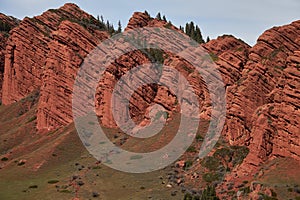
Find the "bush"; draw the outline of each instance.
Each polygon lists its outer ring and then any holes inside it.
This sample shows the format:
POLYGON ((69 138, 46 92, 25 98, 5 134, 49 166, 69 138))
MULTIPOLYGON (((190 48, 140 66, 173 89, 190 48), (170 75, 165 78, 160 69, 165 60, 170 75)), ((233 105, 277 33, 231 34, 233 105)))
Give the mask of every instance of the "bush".
POLYGON ((209 183, 211 183, 211 182, 219 180, 219 175, 215 173, 207 173, 202 176, 203 180, 209 183))
POLYGON ((196 135, 196 141, 199 142, 203 141, 205 139, 200 135, 196 135))
POLYGON ((0 31, 7 32, 9 32, 11 29, 10 25, 2 21, 0 21, 0 31))
POLYGON ((185 162, 184 165, 184 170, 186 170, 190 168, 193 164, 193 161, 189 160, 185 162))
POLYGON ((249 153, 249 149, 245 146, 234 146, 230 147, 234 150, 234 158, 233 162, 234 166, 235 166, 242 163, 245 158, 248 154, 249 153))
POLYGON ((193 198, 191 194, 187 193, 184 195, 184 199, 182 200, 193 200, 193 198))
POLYGON ((243 187, 245 188, 240 189, 241 192, 242 190, 244 194, 249 194, 251 191, 249 186, 247 187, 243 187))
POLYGON ((219 199, 216 195, 215 187, 211 186, 207 186, 205 190, 204 188, 203 194, 202 192, 201 200, 219 200, 219 199))
POLYGON ((6 157, 4 157, 0 160, 3 161, 8 161, 8 158, 6 157))
POLYGON ((49 179, 48 184, 54 184, 60 182, 57 180, 50 180, 49 179))
POLYGON ((206 157, 202 160, 201 165, 206 168, 210 170, 211 171, 216 171, 220 165, 221 164, 219 160, 218 159, 214 157, 209 156, 207 157, 206 157))
POLYGON ((189 148, 188 146, 187 152, 189 152, 193 153, 197 152, 195 147, 194 146, 190 146, 189 148))
POLYGON ((261 195, 264 200, 279 200, 275 197, 271 197, 265 194, 261 193, 258 194, 261 195))
POLYGON ((27 122, 28 123, 29 123, 37 119, 37 116, 34 116, 30 118, 27 122))

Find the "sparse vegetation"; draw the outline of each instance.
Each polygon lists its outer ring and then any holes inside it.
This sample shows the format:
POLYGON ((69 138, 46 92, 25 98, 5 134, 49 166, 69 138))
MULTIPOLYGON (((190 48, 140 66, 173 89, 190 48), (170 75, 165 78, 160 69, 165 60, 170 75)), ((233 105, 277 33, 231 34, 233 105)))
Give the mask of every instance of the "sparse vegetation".
POLYGON ((240 191, 241 191, 245 194, 249 194, 251 191, 249 186, 247 187, 241 188, 240 191))
POLYGON ((17 165, 20 166, 24 165, 25 163, 26 162, 22 160, 20 161, 19 161, 17 165))
POLYGON ((261 199, 268 200, 279 200, 275 197, 272 197, 262 193, 259 193, 259 195, 263 198, 261 199))
POLYGON ((37 116, 35 116, 31 117, 30 119, 28 119, 27 123, 29 123, 35 121, 37 118, 37 116))
POLYGON ((6 157, 4 157, 0 160, 3 161, 8 161, 8 158, 6 157))
POLYGON ((205 180, 207 183, 211 183, 215 181, 219 180, 220 177, 219 176, 217 173, 205 173, 205 175, 204 173, 202 177, 204 181, 205 180))
POLYGON ((211 186, 207 186, 204 190, 200 199, 201 200, 219 200, 219 199, 216 195, 215 187, 211 186))
POLYGON ((49 179, 48 184, 55 184, 59 182, 59 180, 50 180, 49 179))
POLYGON ((221 164, 219 160, 217 158, 209 156, 208 156, 204 158, 201 163, 202 166, 210 170, 211 171, 216 171, 220 165, 221 164))
POLYGON ((219 59, 217 55, 211 52, 209 54, 211 58, 214 62, 218 61, 218 59, 219 59))
POLYGON ((156 48, 158 49, 151 48, 149 49, 145 49, 146 54, 151 61, 151 62, 156 63, 163 63, 164 61, 164 55, 163 57, 164 53, 163 50, 156 48))
POLYGON ((205 43, 204 42, 200 29, 198 25, 195 26, 194 22, 192 20, 190 23, 186 23, 185 29, 185 33, 192 38, 192 39, 201 44, 201 43, 205 43))
POLYGON ((204 140, 203 136, 202 136, 199 134, 197 134, 196 137, 196 141, 199 142, 203 141, 204 140))
POLYGON ((184 165, 184 170, 186 170, 190 168, 193 164, 193 161, 189 160, 185 162, 184 165))
POLYGON ((7 23, 2 21, 0 21, 0 31, 5 32, 9 32, 11 30, 11 26, 7 23))
POLYGON ((187 152, 196 153, 197 151, 195 147, 194 146, 190 146, 189 148, 188 146, 187 152))

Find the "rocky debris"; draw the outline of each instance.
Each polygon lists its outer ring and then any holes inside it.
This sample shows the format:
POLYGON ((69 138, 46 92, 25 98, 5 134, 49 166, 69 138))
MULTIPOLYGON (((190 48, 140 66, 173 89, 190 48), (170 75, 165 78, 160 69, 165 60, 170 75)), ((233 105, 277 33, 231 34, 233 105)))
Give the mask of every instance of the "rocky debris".
POLYGON ((99 193, 95 192, 92 192, 92 197, 94 197, 95 198, 100 196, 99 193))

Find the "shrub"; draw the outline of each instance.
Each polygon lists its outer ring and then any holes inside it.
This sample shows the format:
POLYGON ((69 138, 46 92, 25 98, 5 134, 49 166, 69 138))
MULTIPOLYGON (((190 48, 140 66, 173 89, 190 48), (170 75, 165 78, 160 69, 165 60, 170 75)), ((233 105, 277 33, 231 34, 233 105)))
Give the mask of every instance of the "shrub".
POLYGON ((28 123, 29 123, 37 119, 37 116, 34 116, 30 118, 27 122, 28 123))
POLYGON ((71 191, 66 189, 59 191, 62 193, 71 193, 71 191))
POLYGON ((210 171, 214 171, 217 170, 220 164, 220 162, 217 158, 209 156, 207 157, 206 157, 202 160, 201 165, 206 168, 210 170, 210 171))
POLYGON ((248 154, 249 153, 249 149, 245 146, 234 146, 230 147, 234 150, 234 158, 233 162, 234 166, 235 166, 242 163, 245 158, 248 154))
POLYGON ((8 158, 6 157, 4 157, 0 160, 3 161, 8 161, 8 158))
POLYGON ((189 160, 185 162, 184 165, 184 170, 186 170, 190 168, 193 164, 193 161, 189 160))
POLYGON ((249 186, 247 187, 241 188, 240 191, 243 191, 244 194, 249 194, 251 191, 249 186))
POLYGON ((196 135, 196 141, 198 141, 199 142, 204 140, 204 138, 200 135, 196 135))
POLYGON ((48 184, 54 184, 60 182, 57 180, 50 180, 49 179, 48 184))
POLYGON ((191 194, 187 193, 184 195, 184 199, 182 200, 193 200, 193 198, 191 194))
POLYGON ((219 200, 219 199, 216 195, 215 187, 211 186, 207 186, 205 190, 204 188, 203 194, 202 192, 201 200, 219 200))
POLYGON ((279 200, 275 197, 271 197, 265 194, 261 193, 258 194, 261 195, 264 200, 279 200))
POLYGON ((211 58, 214 62, 218 61, 219 59, 217 55, 213 53, 209 53, 209 54, 211 58))
POLYGON ((209 183, 211 183, 211 182, 219 180, 219 178, 218 174, 214 173, 207 173, 202 176, 203 180, 209 183))
POLYGON ((189 148, 188 146, 187 152, 189 152, 193 153, 197 152, 195 147, 194 146, 190 146, 189 148))

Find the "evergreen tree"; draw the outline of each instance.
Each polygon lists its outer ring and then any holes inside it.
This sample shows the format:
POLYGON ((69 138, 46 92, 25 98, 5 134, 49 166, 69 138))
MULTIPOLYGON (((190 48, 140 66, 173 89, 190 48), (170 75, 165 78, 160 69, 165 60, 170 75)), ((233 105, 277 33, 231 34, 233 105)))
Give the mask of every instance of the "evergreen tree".
POLYGON ((179 29, 184 32, 184 28, 181 26, 180 25, 179 29))
POLYGON ((9 32, 11 29, 10 25, 2 21, 0 21, 0 31, 9 32))
POLYGON ((207 43, 210 41, 210 37, 208 36, 206 40, 206 44, 207 43))
POLYGON ((159 11, 156 17, 157 18, 155 19, 162 20, 160 12, 159 11))
POLYGON ((185 28, 185 32, 189 37, 191 35, 190 24, 188 23, 187 22, 185 28))
POLYGON ((190 23, 186 23, 185 29, 185 33, 193 39, 199 43, 204 43, 200 29, 198 25, 195 26, 194 22, 191 21, 190 23))
POLYGON ((145 9, 144 13, 148 16, 150 16, 150 15, 145 9))
POLYGON ((198 28, 198 24, 195 29, 196 33, 195 31, 195 38, 194 39, 199 43, 204 43, 204 42, 199 26, 198 28))
POLYGON ((163 21, 167 22, 167 20, 164 14, 163 16, 163 21))
POLYGON ((122 27, 120 19, 118 22, 118 28, 117 33, 121 33, 122 31, 122 27))

